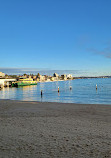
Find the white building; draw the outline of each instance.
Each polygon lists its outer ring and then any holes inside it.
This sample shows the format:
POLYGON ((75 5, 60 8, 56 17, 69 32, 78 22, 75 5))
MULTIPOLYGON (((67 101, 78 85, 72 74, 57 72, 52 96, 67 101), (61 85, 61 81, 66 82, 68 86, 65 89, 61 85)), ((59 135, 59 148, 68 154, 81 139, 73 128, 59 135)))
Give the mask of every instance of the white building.
POLYGON ((0 77, 5 77, 5 73, 0 72, 0 77))
POLYGON ((66 74, 62 74, 64 75, 61 75, 61 79, 63 80, 67 80, 67 78, 66 74))
POLYGON ((71 79, 73 77, 71 76, 73 75, 69 74, 68 73, 67 78, 71 79))

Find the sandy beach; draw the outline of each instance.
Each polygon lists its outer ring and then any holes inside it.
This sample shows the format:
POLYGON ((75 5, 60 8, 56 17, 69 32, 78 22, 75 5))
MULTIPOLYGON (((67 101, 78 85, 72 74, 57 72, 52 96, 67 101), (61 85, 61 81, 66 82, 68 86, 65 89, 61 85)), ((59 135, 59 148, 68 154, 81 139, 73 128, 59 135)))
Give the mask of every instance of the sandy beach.
POLYGON ((0 100, 0 158, 26 158, 24 157, 31 158, 65 158, 104 158, 106 157, 111 158, 111 105, 93 105, 61 103, 52 103, 32 102, 28 102, 5 100, 0 100))

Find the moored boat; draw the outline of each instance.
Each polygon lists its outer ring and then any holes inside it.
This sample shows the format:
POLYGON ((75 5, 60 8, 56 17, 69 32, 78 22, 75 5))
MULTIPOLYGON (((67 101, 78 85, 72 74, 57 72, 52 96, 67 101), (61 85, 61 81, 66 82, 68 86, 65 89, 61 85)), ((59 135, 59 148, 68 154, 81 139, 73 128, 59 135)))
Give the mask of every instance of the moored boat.
POLYGON ((18 81, 13 84, 13 86, 26 86, 33 85, 37 85, 37 81, 33 81, 33 79, 26 78, 24 79, 25 78, 20 78, 18 81))

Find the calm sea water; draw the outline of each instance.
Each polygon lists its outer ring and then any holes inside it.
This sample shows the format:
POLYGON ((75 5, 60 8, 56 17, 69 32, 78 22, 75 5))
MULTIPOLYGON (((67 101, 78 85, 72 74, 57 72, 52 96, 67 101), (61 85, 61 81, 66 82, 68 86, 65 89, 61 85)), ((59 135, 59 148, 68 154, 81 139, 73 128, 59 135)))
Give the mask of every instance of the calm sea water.
POLYGON ((34 101, 51 102, 55 102, 74 103, 82 103, 89 104, 87 103, 94 104, 111 104, 111 78, 103 78, 101 79, 81 79, 65 81, 52 82, 38 83, 38 85, 32 86, 27 86, 16 88, 15 87, 11 88, 4 88, 4 89, 0 91, 0 99, 23 100, 21 101, 34 101), (43 94, 42 99, 40 93, 42 88, 43 92, 43 94), (98 85, 98 89, 96 91, 96 84, 98 85), (59 86, 60 91, 58 94, 58 87, 59 86), (70 86, 72 86, 72 90, 70 90, 70 86))

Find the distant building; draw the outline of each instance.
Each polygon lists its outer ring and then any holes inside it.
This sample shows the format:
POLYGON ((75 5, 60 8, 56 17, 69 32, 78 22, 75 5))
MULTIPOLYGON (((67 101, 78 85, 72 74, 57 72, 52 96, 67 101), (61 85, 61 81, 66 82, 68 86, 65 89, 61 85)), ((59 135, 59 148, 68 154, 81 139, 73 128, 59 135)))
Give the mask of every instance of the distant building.
POLYGON ((47 78, 46 81, 46 82, 50 82, 51 80, 47 78))
POLYGON ((36 80, 38 83, 40 81, 38 77, 36 80))
POLYGON ((48 76, 46 75, 44 75, 46 81, 48 78, 48 76))
POLYGON ((67 77, 67 79, 72 79, 72 75, 70 74, 68 74, 67 77))
POLYGON ((58 81, 58 77, 51 77, 50 80, 53 81, 58 81))
POLYGON ((32 79, 32 75, 29 75, 29 79, 32 79))
POLYGON ((0 72, 0 77, 5 77, 5 73, 0 72))
POLYGON ((45 76, 40 75, 39 77, 38 77, 40 82, 44 82, 45 80, 45 76))
POLYGON ((54 77, 51 77, 50 80, 53 81, 54 81, 54 77))
POLYGON ((30 76, 26 74, 23 75, 24 78, 28 78, 30 76))
POLYGON ((65 74, 64 74, 62 75, 61 76, 62 81, 63 80, 67 80, 67 78, 65 74))
POLYGON ((33 79, 37 79, 37 75, 35 75, 34 74, 33 79))

